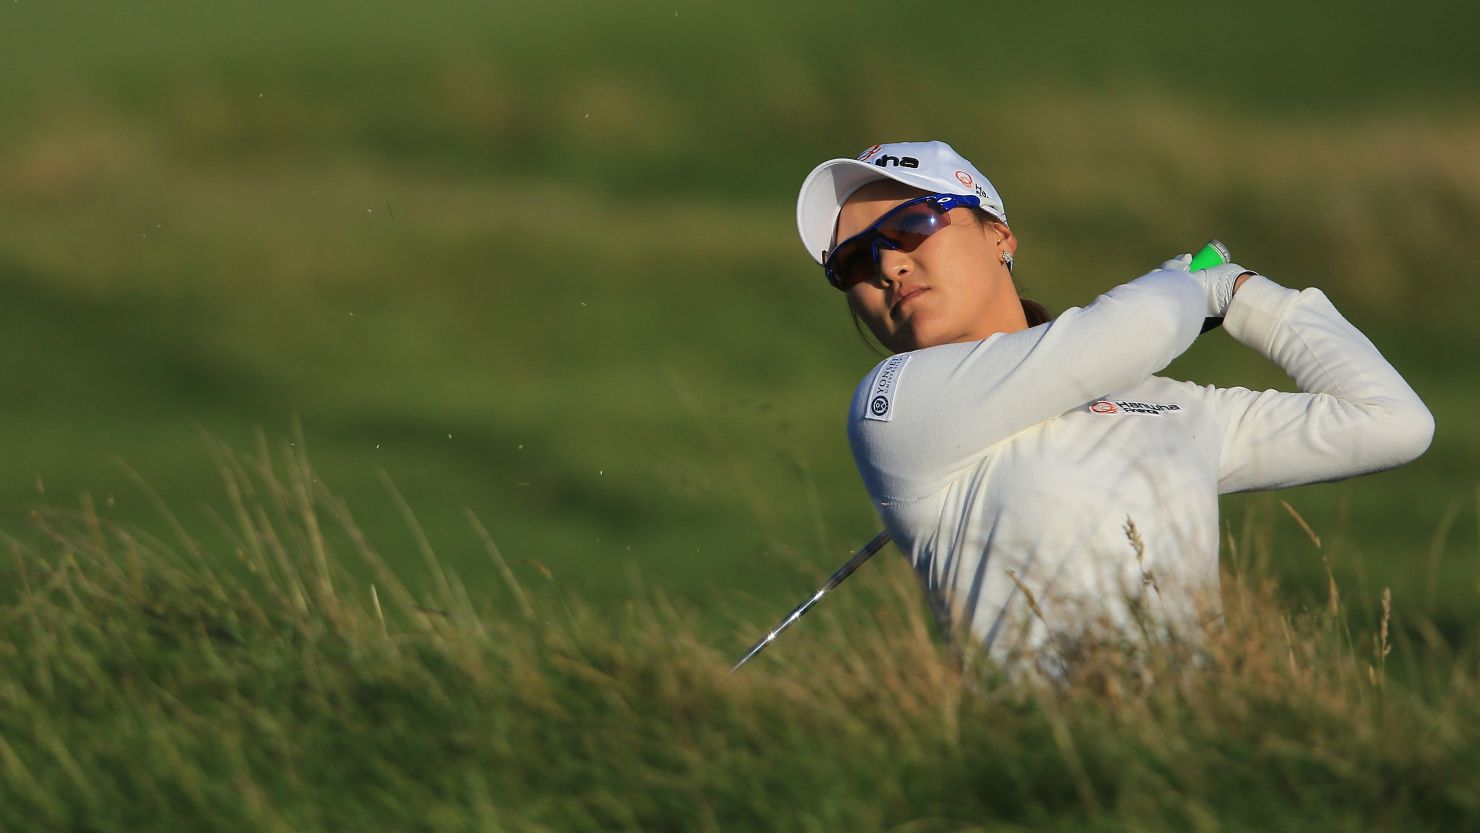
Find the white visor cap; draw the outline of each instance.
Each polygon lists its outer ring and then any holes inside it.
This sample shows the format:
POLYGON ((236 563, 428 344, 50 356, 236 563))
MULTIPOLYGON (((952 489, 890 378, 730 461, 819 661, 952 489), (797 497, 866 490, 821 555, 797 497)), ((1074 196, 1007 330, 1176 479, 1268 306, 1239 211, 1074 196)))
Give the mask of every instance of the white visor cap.
POLYGON ((804 245, 814 260, 821 264, 830 245, 842 204, 860 187, 875 181, 890 179, 933 193, 978 196, 981 200, 981 207, 1006 223, 1006 215, 1002 200, 993 185, 980 171, 944 141, 878 143, 862 152, 856 159, 842 158, 827 161, 814 168, 801 185, 797 209, 798 228, 804 245))

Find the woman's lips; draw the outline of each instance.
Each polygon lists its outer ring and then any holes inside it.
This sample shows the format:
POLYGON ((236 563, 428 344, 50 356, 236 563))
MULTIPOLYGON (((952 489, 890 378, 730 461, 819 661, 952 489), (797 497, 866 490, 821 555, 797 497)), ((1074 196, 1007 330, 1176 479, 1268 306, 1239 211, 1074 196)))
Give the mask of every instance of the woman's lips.
POLYGON ((912 299, 927 291, 927 287, 909 287, 903 291, 893 305, 893 312, 897 313, 912 299))

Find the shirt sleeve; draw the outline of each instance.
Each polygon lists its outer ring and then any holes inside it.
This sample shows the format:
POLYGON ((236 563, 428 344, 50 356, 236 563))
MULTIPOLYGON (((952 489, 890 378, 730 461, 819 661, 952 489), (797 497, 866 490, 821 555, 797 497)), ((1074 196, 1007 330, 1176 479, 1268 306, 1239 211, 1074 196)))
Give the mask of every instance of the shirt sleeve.
POLYGON ((869 417, 872 384, 890 364, 887 360, 864 380, 855 394, 849 420, 849 441, 868 490, 876 500, 912 500, 933 494, 992 447, 1015 434, 1112 391, 1133 386, 1164 367, 1189 347, 1199 333, 1205 310, 1204 288, 1184 272, 1157 270, 1107 292, 1085 307, 1068 309, 1051 322, 1014 333, 1000 333, 980 341, 947 344, 908 353, 903 366, 895 356, 887 420, 869 417))
POLYGON ((1219 474, 1219 493, 1276 488, 1345 478, 1395 467, 1416 458, 1429 446, 1434 430, 1433 417, 1413 390, 1364 335, 1343 318, 1319 289, 1292 290, 1255 275, 1237 291, 1224 326, 1236 340, 1260 352, 1288 373, 1302 392, 1253 391, 1243 388, 1208 389, 1209 402, 1224 429, 1219 474))

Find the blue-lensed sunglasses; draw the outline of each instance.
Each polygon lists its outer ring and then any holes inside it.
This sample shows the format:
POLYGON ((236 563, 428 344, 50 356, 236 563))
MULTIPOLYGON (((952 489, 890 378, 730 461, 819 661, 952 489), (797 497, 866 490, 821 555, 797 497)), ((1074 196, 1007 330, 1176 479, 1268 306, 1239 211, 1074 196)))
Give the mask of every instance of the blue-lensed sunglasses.
POLYGON ((823 268, 830 284, 844 291, 859 283, 870 280, 879 270, 881 248, 911 253, 933 234, 951 223, 948 211, 958 207, 978 208, 982 204, 979 196, 934 194, 909 200, 890 210, 863 231, 838 244, 830 254, 824 251, 823 268))

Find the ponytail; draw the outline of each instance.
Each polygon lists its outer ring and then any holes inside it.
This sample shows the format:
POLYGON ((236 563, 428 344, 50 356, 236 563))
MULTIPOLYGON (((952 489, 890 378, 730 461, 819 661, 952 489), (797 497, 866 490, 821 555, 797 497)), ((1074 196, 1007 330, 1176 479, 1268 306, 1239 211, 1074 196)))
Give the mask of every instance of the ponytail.
POLYGON ((1033 300, 1019 297, 1019 299, 1024 311, 1028 326, 1031 327, 1050 322, 1053 317, 1045 306, 1033 300))

